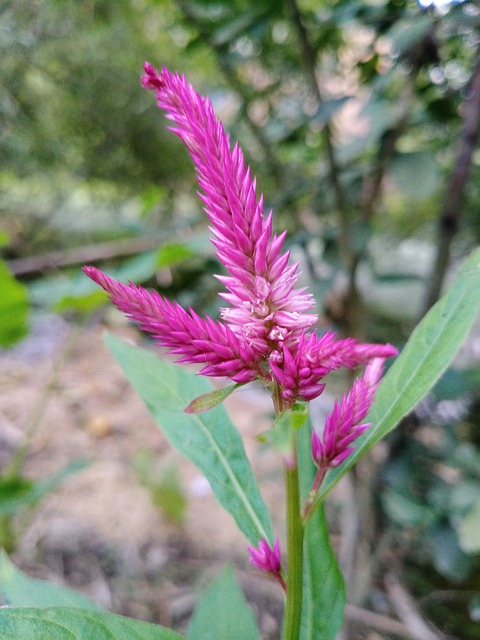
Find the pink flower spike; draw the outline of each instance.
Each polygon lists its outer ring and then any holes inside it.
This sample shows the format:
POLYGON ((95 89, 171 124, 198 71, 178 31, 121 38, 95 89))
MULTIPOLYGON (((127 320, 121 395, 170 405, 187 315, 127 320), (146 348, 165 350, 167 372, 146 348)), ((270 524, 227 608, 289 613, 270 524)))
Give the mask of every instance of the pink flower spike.
POLYGON ((363 422, 373 402, 375 393, 378 387, 383 370, 384 358, 374 358, 367 367, 363 377, 355 381, 349 393, 344 395, 340 403, 335 402, 333 409, 327 417, 322 437, 313 429, 311 442, 312 450, 312 457, 316 465, 320 468, 336 467, 349 457, 354 450, 352 443, 372 425, 363 422))
POLYGON ((287 267, 288 257, 279 253, 285 235, 272 236, 272 214, 264 215, 262 195, 257 196, 255 179, 251 176, 238 143, 231 147, 229 136, 215 114, 210 100, 199 95, 183 76, 171 73, 164 67, 159 73, 150 63, 145 63, 142 83, 145 88, 154 90, 158 105, 175 125, 170 129, 182 139, 195 164, 206 213, 211 223, 212 240, 219 259, 231 275, 224 282, 229 293, 225 297, 233 308, 222 310, 222 316, 233 332, 248 343, 261 357, 277 346, 267 336, 274 325, 287 330, 280 346, 296 342, 301 332, 316 323, 317 316, 309 312, 315 304, 312 295, 294 288, 298 277, 297 266, 287 267))
MULTIPOLYGON (((396 349, 390 345, 374 344, 359 344, 352 338, 338 340, 334 333, 328 331, 320 336, 312 332, 303 331, 296 343, 288 348, 283 344, 283 353, 275 351, 275 359, 270 353, 270 366, 274 380, 279 384, 286 409, 292 404, 292 399, 297 399, 308 402, 317 397, 323 392, 325 385, 322 381, 325 376, 332 371, 342 367, 354 368, 362 364, 366 364, 371 360, 379 360, 382 364, 385 356, 377 357, 377 354, 383 354, 393 355, 397 353, 396 349)), ((375 376, 381 375, 381 365, 377 364, 374 368, 370 369, 365 384, 373 388, 375 376), (380 367, 380 374, 376 371, 380 367)), ((284 325, 288 323, 284 319, 284 325)))
POLYGON ((199 363, 204 365, 203 375, 227 377, 239 382, 251 381, 261 375, 260 365, 254 352, 226 326, 215 322, 210 318, 202 319, 192 311, 188 312, 175 302, 170 302, 155 291, 150 291, 130 283, 126 285, 117 281, 94 267, 86 266, 82 271, 107 292, 112 302, 133 321, 138 323, 142 330, 152 334, 158 344, 168 348, 170 352, 180 356, 179 361, 186 363, 199 363))
POLYGON ((269 574, 277 580, 285 590, 285 583, 282 576, 280 544, 278 539, 276 539, 273 548, 270 545, 266 538, 263 538, 258 545, 258 547, 249 546, 248 549, 250 555, 249 559, 252 565, 261 571, 269 574))

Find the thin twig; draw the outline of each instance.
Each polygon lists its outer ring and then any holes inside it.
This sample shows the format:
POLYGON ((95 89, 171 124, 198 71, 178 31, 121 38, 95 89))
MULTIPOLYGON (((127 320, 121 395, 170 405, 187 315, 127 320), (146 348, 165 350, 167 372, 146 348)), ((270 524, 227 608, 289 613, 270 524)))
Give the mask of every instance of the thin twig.
POLYGON ((352 622, 359 623, 371 628, 393 635, 397 636, 406 640, 428 640, 424 636, 410 630, 401 622, 387 616, 379 614, 347 603, 345 610, 345 616, 347 621, 352 622))
POLYGON ((218 65, 225 77, 227 81, 240 100, 242 105, 242 111, 246 121, 251 131, 262 151, 270 173, 279 186, 282 182, 283 172, 282 167, 275 154, 272 146, 265 135, 262 127, 258 126, 248 113, 248 105, 250 101, 245 87, 234 68, 227 62, 218 45, 214 42, 208 29, 204 27, 201 20, 191 5, 183 0, 177 0, 177 4, 184 15, 197 30, 203 40, 212 49, 216 56, 218 65))
POLYGON ((394 574, 390 573, 385 576, 385 584, 389 598, 398 616, 406 627, 414 637, 420 640, 444 640, 448 637, 438 631, 433 631, 421 615, 418 610, 413 599, 394 574))
POLYGON ((406 85, 402 92, 401 111, 395 125, 385 132, 380 141, 378 153, 371 171, 364 179, 360 199, 360 208, 363 219, 367 222, 371 220, 375 214, 376 204, 381 194, 381 189, 385 172, 391 159, 394 155, 396 142, 403 132, 409 116, 415 92, 415 73, 413 72, 406 77, 406 85))
POLYGON ((448 183, 439 219, 438 238, 436 257, 422 315, 427 312, 439 298, 442 286, 449 263, 453 238, 458 230, 462 211, 466 185, 471 166, 472 156, 476 146, 480 129, 480 47, 477 51, 476 65, 471 80, 468 95, 462 106, 463 124, 459 138, 456 159, 448 183))
MULTIPOLYGON (((340 241, 340 249, 345 266, 348 270, 353 260, 353 251, 351 245, 351 231, 348 216, 348 208, 347 199, 340 178, 340 168, 337 162, 332 137, 331 127, 328 122, 324 126, 322 132, 326 150, 329 169, 329 175, 334 194, 336 207, 339 217, 340 241)), ((320 107, 324 102, 318 82, 316 71, 316 58, 315 51, 310 42, 296 0, 285 0, 286 8, 295 28, 301 52, 301 57, 306 75, 320 107)))
POLYGON ((61 267, 72 266, 141 253, 159 247, 160 238, 145 237, 143 238, 129 238, 116 241, 101 243, 61 250, 56 250, 37 256, 30 256, 7 261, 7 265, 14 276, 42 273, 55 270, 61 267))
POLYGON ((341 529, 341 542, 339 552, 339 562, 345 578, 345 582, 348 587, 348 597, 351 599, 352 588, 354 584, 355 562, 356 551, 360 532, 360 519, 359 506, 357 502, 357 491, 354 485, 352 474, 348 473, 343 480, 344 486, 344 494, 345 504, 342 510, 341 529))
POLYGON ((376 574, 385 552, 390 547, 392 531, 388 530, 379 537, 373 498, 378 478, 379 464, 371 455, 367 455, 360 463, 360 467, 355 476, 355 469, 344 478, 346 490, 346 503, 343 509, 341 544, 339 554, 339 559, 348 587, 348 597, 351 604, 359 605, 364 602, 371 588, 372 577, 376 574))

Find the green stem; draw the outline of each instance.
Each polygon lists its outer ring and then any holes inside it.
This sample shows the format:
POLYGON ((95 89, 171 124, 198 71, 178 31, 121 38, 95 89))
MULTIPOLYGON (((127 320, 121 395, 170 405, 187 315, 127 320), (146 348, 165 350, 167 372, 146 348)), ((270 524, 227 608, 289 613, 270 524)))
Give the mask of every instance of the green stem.
POLYGON ((315 506, 319 506, 315 502, 318 492, 322 484, 327 472, 328 468, 329 467, 323 466, 318 469, 316 474, 306 501, 304 506, 303 515, 303 520, 305 524, 312 514, 314 510, 315 506))
POLYGON ((286 506, 287 530, 288 569, 284 629, 284 640, 299 640, 302 603, 303 569, 303 523, 300 508, 299 477, 295 453, 293 465, 291 459, 285 466, 286 506))
POLYGON ((3 548, 7 554, 11 554, 16 550, 17 544, 17 538, 13 526, 13 520, 11 516, 4 515, 0 517, 0 548, 3 548))

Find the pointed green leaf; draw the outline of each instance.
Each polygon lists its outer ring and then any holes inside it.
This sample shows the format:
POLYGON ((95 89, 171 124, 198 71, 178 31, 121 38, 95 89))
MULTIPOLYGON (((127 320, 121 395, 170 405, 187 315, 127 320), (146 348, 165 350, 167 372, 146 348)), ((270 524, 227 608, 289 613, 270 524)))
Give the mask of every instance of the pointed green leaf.
POLYGON ((191 620, 187 635, 188 640, 217 640, 224 639, 247 640, 259 640, 260 636, 257 624, 252 610, 248 604, 235 578, 232 568, 227 566, 203 594, 191 620))
POLYGON ((60 586, 43 580, 31 578, 19 570, 9 559, 6 553, 0 552, 0 593, 1 599, 5 604, 16 607, 35 607, 39 608, 69 606, 86 609, 101 610, 96 604, 84 595, 66 587, 60 586))
POLYGON ((177 640, 182 640, 184 636, 160 626, 108 613, 91 611, 84 609, 65 607, 40 609, 27 607, 15 608, 0 608, 0 639, 5 640, 177 640))
POLYGON ((385 377, 376 395, 376 400, 366 420, 374 425, 357 442, 355 451, 344 463, 328 474, 318 498, 324 497, 360 457, 397 425, 403 417, 409 413, 434 385, 450 364, 466 337, 480 310, 480 249, 476 249, 471 255, 460 270, 453 284, 447 292, 427 314, 413 332, 401 354, 395 361, 385 377))
POLYGON ((319 637, 323 640, 335 640, 342 623, 346 597, 344 581, 331 545, 327 522, 322 504, 306 524, 304 540, 304 570, 301 633, 301 640, 315 640, 319 637))
POLYGON ((161 429, 173 447, 195 464, 208 480, 218 501, 234 518, 240 529, 251 543, 256 544, 264 537, 273 542, 273 531, 268 512, 244 449, 241 438, 230 420, 224 407, 218 406, 207 414, 187 414, 182 410, 189 402, 192 395, 197 396, 212 391, 212 384, 206 379, 183 368, 160 359, 150 352, 130 346, 107 333, 106 344, 121 366, 126 376, 144 401, 161 429))
POLYGON ((190 414, 208 411, 222 403, 229 395, 243 385, 239 383, 235 383, 226 387, 208 392, 199 396, 189 403, 189 405, 184 409, 185 413, 190 413, 190 414))

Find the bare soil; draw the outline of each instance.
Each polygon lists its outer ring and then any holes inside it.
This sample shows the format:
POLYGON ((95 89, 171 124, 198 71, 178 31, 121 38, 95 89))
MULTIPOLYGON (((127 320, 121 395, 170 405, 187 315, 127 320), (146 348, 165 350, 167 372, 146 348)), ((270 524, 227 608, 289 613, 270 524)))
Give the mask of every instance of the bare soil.
MULTIPOLYGON (((104 326, 99 323, 81 329, 56 316, 37 320, 28 339, 19 346, 0 355, 0 465, 5 466, 17 448, 26 444, 28 452, 22 471, 27 477, 45 478, 75 459, 90 459, 87 467, 71 476, 30 513, 17 521, 18 547, 12 558, 26 573, 76 588, 114 612, 184 629, 201 589, 228 561, 235 564, 240 582, 260 619, 264 639, 278 638, 283 596, 275 585, 248 566, 246 542, 230 516, 218 506, 206 481, 192 465, 174 452, 103 343, 104 326), (178 467, 188 504, 184 523, 172 524, 153 504, 149 490, 141 485, 134 467, 135 455, 146 449, 152 452, 159 467, 168 463, 178 467)), ((279 527, 283 502, 281 470, 272 455, 259 455, 255 436, 268 426, 269 399, 259 389, 230 396, 226 407, 244 437, 244 442, 279 527)), ((135 329, 118 322, 118 316, 112 315, 114 333, 128 340, 141 340, 135 329)))

